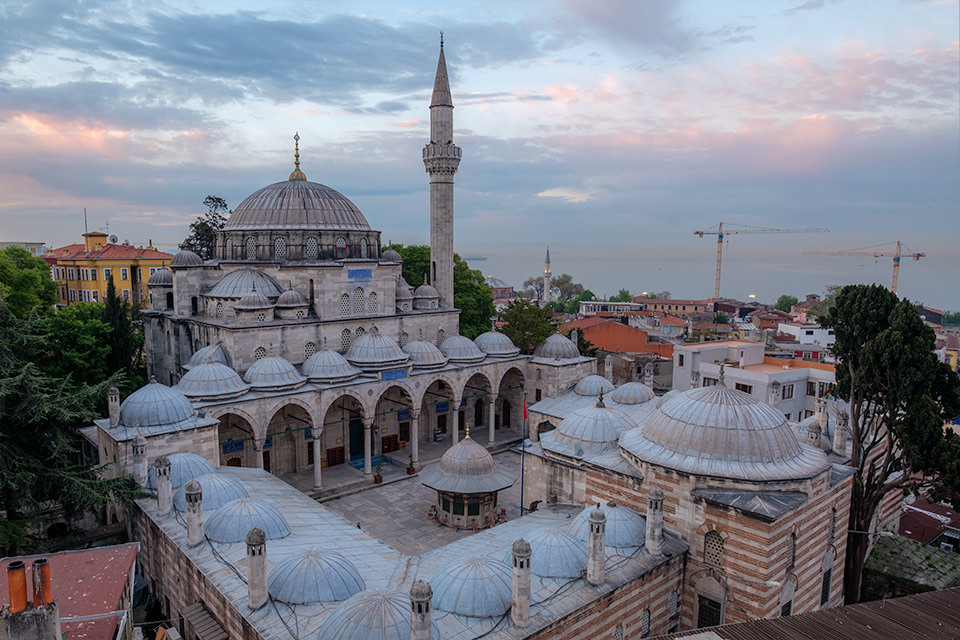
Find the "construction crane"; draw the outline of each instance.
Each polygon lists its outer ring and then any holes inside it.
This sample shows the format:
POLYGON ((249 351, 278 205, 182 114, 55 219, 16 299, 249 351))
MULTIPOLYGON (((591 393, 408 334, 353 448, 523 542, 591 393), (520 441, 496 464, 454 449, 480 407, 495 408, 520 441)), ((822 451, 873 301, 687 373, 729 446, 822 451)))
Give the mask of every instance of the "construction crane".
POLYGON ((902 254, 901 241, 897 241, 895 251, 891 251, 874 250, 874 248, 869 248, 845 251, 804 251, 803 255, 846 256, 860 256, 877 258, 884 257, 891 257, 893 260, 893 270, 891 292, 896 295, 897 294, 899 270, 902 257, 910 257, 917 261, 921 258, 926 256, 925 252, 921 252, 902 254))
POLYGON ((694 234, 700 237, 717 235, 717 255, 716 270, 715 291, 714 298, 720 298, 720 291, 721 271, 723 242, 725 235, 736 234, 767 234, 790 233, 814 233, 829 232, 829 229, 819 228, 783 229, 773 228, 751 227, 742 229, 724 230, 723 222, 719 222, 716 230, 698 231, 694 231, 694 234))

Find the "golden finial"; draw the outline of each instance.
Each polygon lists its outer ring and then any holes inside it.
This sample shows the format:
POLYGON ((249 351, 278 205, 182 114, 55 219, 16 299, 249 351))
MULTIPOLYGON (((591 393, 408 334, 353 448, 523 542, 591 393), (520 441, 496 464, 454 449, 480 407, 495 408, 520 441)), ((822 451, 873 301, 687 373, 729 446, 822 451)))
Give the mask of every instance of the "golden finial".
POLYGON ((465 438, 469 439, 470 437, 470 431, 469 424, 466 420, 465 423, 465 432, 466 430, 465 438))
POLYGON ((441 30, 440 35, 440 47, 441 51, 442 51, 444 47, 443 33, 441 30))
POLYGON ((306 181, 307 179, 305 175, 300 168, 299 143, 299 133, 297 132, 294 137, 295 143, 295 170, 290 174, 289 179, 291 181, 306 181))

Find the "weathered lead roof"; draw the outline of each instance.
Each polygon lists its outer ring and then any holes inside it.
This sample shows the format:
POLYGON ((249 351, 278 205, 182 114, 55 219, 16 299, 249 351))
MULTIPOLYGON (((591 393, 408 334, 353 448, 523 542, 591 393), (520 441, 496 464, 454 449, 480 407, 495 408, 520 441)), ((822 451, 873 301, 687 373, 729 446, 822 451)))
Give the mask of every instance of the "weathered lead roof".
POLYGON ((272 184, 258 190, 242 201, 234 210, 226 222, 225 231, 295 229, 304 231, 369 230, 370 226, 354 203, 334 189, 318 183, 300 180, 291 180, 272 184))
POLYGON ((225 349, 221 343, 218 343, 200 348, 192 355, 188 364, 183 367, 189 369, 200 364, 207 362, 218 362, 230 366, 229 358, 225 349))
POLYGON ((244 375, 245 380, 256 390, 279 390, 296 388, 306 383, 306 378, 297 371, 293 364, 281 357, 264 357, 254 362, 244 375))
POLYGON ((362 335, 353 342, 348 349, 345 357, 348 362, 364 370, 370 370, 374 371, 404 364, 409 360, 409 356, 399 347, 395 341, 388 337, 372 331, 362 335))
POLYGON ((446 358, 437 346, 432 343, 425 341, 413 341, 406 344, 402 349, 407 354, 410 356, 410 360, 415 368, 434 368, 444 366, 447 362, 446 358))
POLYGON ((786 491, 781 492, 771 491, 767 492, 755 491, 748 491, 695 489, 690 493, 695 497, 719 505, 732 507, 768 522, 774 521, 781 516, 794 510, 808 500, 806 493, 786 491))
POLYGON ((442 353, 452 362, 462 362, 466 363, 475 362, 479 362, 485 358, 485 353, 479 349, 477 345, 471 340, 463 336, 450 336, 444 340, 439 347, 442 353))
POLYGON ((577 382, 574 388, 574 392, 582 396, 597 396, 601 393, 608 394, 614 390, 613 384, 604 377, 595 374, 586 376, 577 382))
MULTIPOLYGON (((605 536, 605 546, 623 549, 640 547, 644 544, 646 527, 646 521, 644 517, 627 507, 612 503, 598 505, 606 517, 605 536)), ((589 519, 591 512, 596 509, 597 505, 588 505, 574 518, 569 527, 569 532, 583 541, 587 541, 589 536, 589 519)))
POLYGON ((339 353, 329 350, 323 350, 315 353, 308 358, 301 367, 302 373, 312 381, 328 382, 353 379, 362 373, 360 369, 352 365, 339 353))
POLYGON ((225 364, 213 361, 208 361, 191 367, 178 383, 175 388, 189 398, 200 399, 222 399, 236 397, 250 390, 250 385, 244 383, 238 373, 225 364))
POLYGON ((248 268, 240 268, 225 274, 205 295, 209 297, 234 298, 240 298, 254 289, 268 297, 278 297, 282 291, 278 283, 270 276, 261 270, 248 268))
POLYGON ((489 356, 494 357, 511 357, 519 354, 519 348, 511 341, 509 337, 502 333, 494 331, 488 331, 478 336, 474 341, 478 348, 489 356))
POLYGON ((510 566, 487 556, 474 556, 464 560, 456 561, 446 566, 429 581, 434 592, 433 605, 435 609, 469 617, 486 618, 502 615, 510 608, 512 591, 512 572, 510 566))
POLYGON ((127 397, 120 406, 119 425, 126 428, 151 430, 157 428, 174 429, 191 424, 196 415, 186 396, 178 390, 159 383, 152 381, 127 397))
POLYGON ((511 486, 516 482, 516 478, 507 470, 498 470, 492 456, 487 449, 468 436, 448 449, 438 463, 427 466, 419 473, 422 484, 439 491, 466 494, 484 493, 498 491, 511 486))
MULTIPOLYGON (((329 615, 320 628, 315 640, 409 640, 411 633, 410 596, 395 590, 377 588, 358 593, 342 603, 329 615)), ((431 631, 432 640, 437 640, 441 637, 434 621, 431 631)))
POLYGON ((217 542, 225 543, 245 541, 246 535, 251 529, 258 528, 262 530, 268 539, 282 538, 290 534, 290 530, 285 519, 275 507, 261 500, 252 498, 240 498, 226 503, 206 519, 205 533, 208 538, 217 542))
POLYGON ((339 553, 312 547, 299 553, 293 554, 282 560, 270 569, 268 592, 274 599, 290 604, 303 604, 325 602, 343 601, 363 591, 365 587, 364 581, 352 563, 339 553))
POLYGON ((595 406, 578 409, 562 420, 556 429, 542 434, 541 443, 544 449, 582 459, 585 453, 600 453, 611 450, 616 450, 620 435, 627 430, 638 428, 639 424, 628 415, 618 409, 602 406, 598 402, 595 406))
POLYGON ((569 359, 579 358, 580 354, 575 344, 570 340, 559 333, 555 333, 547 338, 544 342, 537 346, 534 352, 534 356, 542 358, 569 359))
MULTIPOLYGON (((191 479, 200 484, 202 492, 202 507, 205 513, 212 511, 235 499, 248 497, 248 493, 241 483, 229 476, 214 472, 201 475, 191 479)), ((181 486, 174 494, 173 501, 174 507, 180 511, 186 511, 185 486, 181 486)))
MULTIPOLYGON (((532 552, 530 560, 530 570, 533 575, 551 578, 577 578, 581 576, 587 567, 588 556, 587 545, 580 539, 567 532, 555 527, 549 527, 533 534, 529 540, 529 545, 532 552)), ((505 562, 512 564, 512 549, 505 558, 505 562)))

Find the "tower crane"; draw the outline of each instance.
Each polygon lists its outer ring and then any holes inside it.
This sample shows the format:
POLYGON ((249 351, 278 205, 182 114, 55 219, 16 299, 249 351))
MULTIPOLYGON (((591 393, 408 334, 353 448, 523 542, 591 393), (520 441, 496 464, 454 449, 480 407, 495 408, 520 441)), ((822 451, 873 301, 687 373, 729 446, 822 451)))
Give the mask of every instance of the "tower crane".
POLYGON ((723 242, 725 235, 736 234, 766 234, 789 233, 812 233, 829 232, 829 229, 821 228, 782 229, 776 228, 749 227, 742 229, 724 229, 723 222, 720 222, 717 226, 716 230, 694 231, 694 234, 700 237, 717 235, 717 255, 716 270, 715 291, 714 298, 720 298, 720 288, 722 257, 723 242))
POLYGON ((842 251, 804 251, 803 255, 847 256, 861 256, 878 258, 883 257, 891 257, 893 260, 893 270, 891 292, 896 295, 897 293, 900 263, 902 257, 907 257, 912 258, 917 261, 921 258, 926 256, 925 252, 921 252, 902 254, 901 242, 897 240, 895 251, 874 250, 870 248, 856 250, 842 251))

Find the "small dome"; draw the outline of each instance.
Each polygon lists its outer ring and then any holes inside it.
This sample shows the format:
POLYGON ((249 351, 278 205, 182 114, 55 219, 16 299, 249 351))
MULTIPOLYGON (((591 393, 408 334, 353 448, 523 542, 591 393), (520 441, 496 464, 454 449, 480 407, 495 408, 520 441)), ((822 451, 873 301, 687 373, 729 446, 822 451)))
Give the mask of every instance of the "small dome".
POLYGON ((589 375, 578 382, 573 390, 579 395, 584 396, 599 396, 600 393, 608 394, 614 390, 613 384, 604 377, 597 375, 589 375))
POLYGON ((581 357, 576 346, 572 341, 558 333, 548 337, 544 342, 537 346, 534 352, 535 357, 554 359, 573 359, 581 357))
MULTIPOLYGON (((410 598, 401 592, 383 589, 371 589, 357 594, 339 605, 324 621, 319 630, 315 640, 409 640, 411 636, 410 598)), ((431 637, 435 640, 441 636, 434 621, 431 631, 431 637)))
MULTIPOLYGON (((588 558, 587 546, 583 541, 569 533, 556 528, 551 527, 533 534, 527 546, 531 550, 530 569, 534 575, 547 578, 571 579, 580 577, 586 569, 588 558)), ((512 553, 508 553, 505 560, 508 564, 512 564, 512 553)))
POLYGON ((639 382, 627 382, 616 389, 610 397, 610 399, 619 404, 628 405, 636 405, 653 400, 656 396, 651 388, 639 382))
POLYGON ((208 361, 190 368, 175 387, 189 398, 198 399, 219 399, 235 397, 241 395, 250 389, 250 385, 244 383, 237 372, 226 365, 216 362, 208 361))
POLYGON ((172 271, 168 268, 157 268, 149 277, 147 285, 152 286, 173 287, 173 278, 172 271))
POLYGON ((430 465, 421 470, 420 477, 422 484, 439 491, 463 494, 483 493, 498 491, 511 486, 516 482, 516 477, 509 471, 497 468, 493 458, 487 449, 469 437, 465 438, 449 448, 438 463, 430 465))
POLYGON ((441 367, 445 365, 447 361, 442 352, 432 343, 424 341, 413 341, 405 345, 402 350, 410 356, 410 362, 417 368, 432 368, 441 367))
POLYGON ((235 306, 236 310, 256 310, 267 309, 273 306, 269 299, 262 293, 255 289, 243 295, 235 306))
POLYGON ((468 559, 452 563, 443 568, 431 581, 434 592, 433 607, 439 610, 464 616, 482 618, 493 618, 503 615, 511 606, 512 584, 512 569, 503 562, 484 556, 476 556, 468 559))
POLYGON ((221 278, 206 295, 207 297, 222 298, 240 298, 245 294, 255 289, 268 297, 278 297, 282 291, 274 279, 262 271, 249 268, 241 268, 228 273, 221 278))
MULTIPOLYGON (((248 493, 242 484, 234 478, 217 472, 196 476, 191 482, 198 482, 202 489, 202 505, 204 512, 209 512, 219 508, 226 503, 236 499, 248 497, 248 493)), ((181 486, 175 493, 173 497, 174 506, 180 511, 186 511, 185 488, 181 486)))
POLYGON ((514 344, 509 337, 502 333, 494 331, 489 331, 478 336, 474 341, 477 347, 486 354, 492 357, 511 357, 517 355, 520 350, 514 344))
POLYGON ((226 543, 243 542, 248 532, 254 528, 262 529, 268 539, 277 539, 289 536, 290 530, 286 521, 277 509, 266 501, 250 498, 239 498, 224 504, 206 519, 205 532, 208 537, 216 542, 226 543))
MULTIPOLYGON (((611 502, 599 507, 606 517, 605 536, 606 547, 627 548, 639 547, 644 544, 646 524, 645 519, 631 509, 611 502)), ((597 505, 590 505, 581 511, 574 519, 568 529, 569 533, 584 542, 588 541, 589 533, 589 521, 591 513, 597 509, 597 505)))
POLYGON ((181 391, 166 386, 155 381, 151 381, 126 398, 120 408, 119 424, 124 427, 145 429, 156 428, 174 429, 191 424, 195 417, 195 413, 188 399, 181 391))
POLYGON ((616 449, 620 435, 630 429, 638 428, 639 424, 623 411, 605 406, 599 402, 597 406, 578 409, 562 420, 555 430, 542 434, 543 448, 580 458, 586 453, 596 454, 616 449))
POLYGON ((431 285, 425 282, 425 283, 416 288, 413 295, 414 299, 422 299, 426 300, 439 298, 439 291, 431 285))
POLYGON ((471 340, 463 336, 456 335, 447 338, 440 344, 440 350, 451 362, 466 363, 479 362, 485 358, 485 353, 479 349, 477 345, 471 340))
POLYGON ((351 344, 345 356, 348 362, 364 370, 380 370, 405 364, 409 358, 392 339, 372 331, 362 335, 351 344))
MULTIPOLYGON (((211 463, 201 456, 193 453, 177 453, 166 456, 170 464, 171 485, 174 491, 182 487, 194 479, 206 475, 216 473, 216 470, 211 463)), ((147 489, 156 490, 155 467, 151 465, 148 471, 148 480, 147 489)))
POLYGON ((370 226, 354 203, 335 190, 321 184, 300 179, 274 183, 255 192, 242 201, 234 210, 226 222, 225 230, 245 231, 256 230, 270 231, 284 229, 300 231, 315 230, 325 231, 340 230, 370 230, 370 226))
POLYGON ((413 300, 413 294, 412 289, 400 275, 397 278, 395 289, 395 295, 397 300, 413 300))
POLYGON ((356 377, 362 373, 360 369, 353 366, 339 353, 327 350, 323 350, 315 353, 306 360, 302 366, 302 373, 312 381, 329 382, 348 380, 356 377))
POLYGON ((365 589, 364 581, 355 567, 343 556, 338 553, 320 550, 313 547, 301 553, 287 558, 271 568, 268 591, 272 598, 288 604, 307 604, 345 600, 365 589))
POLYGON ((303 295, 297 291, 289 288, 288 290, 281 293, 276 302, 276 306, 282 308, 294 308, 307 306, 310 304, 303 295))
POLYGON ((381 261, 387 262, 398 263, 403 264, 402 256, 398 252, 393 249, 387 249, 381 253, 381 261))
POLYGON ((277 357, 265 357, 255 361, 245 373, 244 378, 255 390, 279 390, 297 388, 306 382, 306 378, 299 373, 292 363, 283 358, 277 357))
POLYGON ((230 364, 228 355, 222 344, 218 343, 217 344, 205 346, 196 351, 191 357, 189 362, 184 368, 189 369, 200 364, 207 362, 217 362, 229 366, 230 364))
POLYGON ((194 267, 203 265, 203 261, 199 255, 189 250, 182 250, 174 255, 170 263, 170 267, 194 267))

